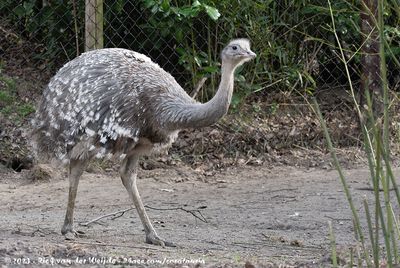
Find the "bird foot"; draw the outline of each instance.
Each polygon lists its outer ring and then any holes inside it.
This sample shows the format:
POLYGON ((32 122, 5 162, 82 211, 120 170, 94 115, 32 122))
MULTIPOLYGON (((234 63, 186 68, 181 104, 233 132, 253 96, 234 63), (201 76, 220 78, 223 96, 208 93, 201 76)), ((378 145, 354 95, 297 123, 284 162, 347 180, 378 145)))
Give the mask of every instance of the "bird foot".
POLYGON ((66 231, 62 231, 63 236, 64 234, 65 240, 75 240, 76 238, 80 238, 85 236, 85 232, 78 230, 71 229, 71 230, 66 231))
POLYGON ((150 244, 157 245, 164 247, 176 247, 175 243, 169 242, 161 238, 158 235, 151 233, 148 234, 146 234, 146 243, 150 244))

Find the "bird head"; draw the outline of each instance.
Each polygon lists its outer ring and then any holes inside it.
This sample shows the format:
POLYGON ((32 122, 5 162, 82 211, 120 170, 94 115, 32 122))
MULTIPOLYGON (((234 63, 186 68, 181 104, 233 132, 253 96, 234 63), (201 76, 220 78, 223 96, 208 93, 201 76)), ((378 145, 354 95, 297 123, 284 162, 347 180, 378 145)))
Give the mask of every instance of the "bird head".
POLYGON ((229 42, 229 43, 223 50, 221 54, 222 62, 230 62, 237 66, 239 66, 246 62, 251 60, 256 57, 256 55, 250 48, 250 42, 249 40, 244 38, 239 38, 241 39, 235 39, 229 42))

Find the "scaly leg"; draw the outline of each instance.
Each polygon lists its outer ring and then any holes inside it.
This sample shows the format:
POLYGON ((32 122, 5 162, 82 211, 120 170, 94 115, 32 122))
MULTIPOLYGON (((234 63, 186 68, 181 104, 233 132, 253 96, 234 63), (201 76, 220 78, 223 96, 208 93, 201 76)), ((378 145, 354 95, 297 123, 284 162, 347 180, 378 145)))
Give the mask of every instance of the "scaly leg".
POLYGON ((67 239, 73 239, 73 237, 78 236, 84 233, 80 231, 75 231, 73 228, 73 215, 77 191, 79 180, 87 164, 88 160, 70 160, 69 169, 69 188, 68 203, 64 223, 62 227, 61 232, 67 239))
POLYGON ((120 170, 120 173, 123 185, 124 185, 128 192, 128 193, 136 208, 144 228, 146 235, 146 243, 157 245, 166 246, 175 246, 173 243, 165 241, 158 236, 154 228, 151 223, 141 199, 138 190, 136 183, 139 157, 136 153, 132 155, 128 156, 123 160, 120 170))

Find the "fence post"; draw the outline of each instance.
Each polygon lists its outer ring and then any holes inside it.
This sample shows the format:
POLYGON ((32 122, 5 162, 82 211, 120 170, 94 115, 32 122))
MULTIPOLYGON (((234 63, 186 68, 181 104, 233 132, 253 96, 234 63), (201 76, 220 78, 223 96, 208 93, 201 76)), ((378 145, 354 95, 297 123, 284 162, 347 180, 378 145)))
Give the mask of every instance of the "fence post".
POLYGON ((85 0, 85 51, 93 50, 94 49, 103 48, 103 0, 85 0))

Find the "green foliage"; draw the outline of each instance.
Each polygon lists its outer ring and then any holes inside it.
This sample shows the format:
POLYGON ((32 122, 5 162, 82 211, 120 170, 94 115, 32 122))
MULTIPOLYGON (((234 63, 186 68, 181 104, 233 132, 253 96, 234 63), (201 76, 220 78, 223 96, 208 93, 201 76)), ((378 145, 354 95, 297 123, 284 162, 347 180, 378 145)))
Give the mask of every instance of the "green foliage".
POLYGON ((2 76, 0 76, 0 112, 7 115, 11 113, 12 109, 11 110, 12 105, 15 101, 14 92, 15 94, 15 81, 9 78, 2 76))
POLYGON ((12 79, 4 76, 0 76, 0 84, 1 82, 5 84, 6 85, 4 85, 7 90, 12 93, 15 93, 16 89, 16 84, 15 80, 12 79))
MULTIPOLYGON (((253 44, 253 49, 258 55, 255 64, 246 65, 242 72, 243 76, 236 75, 237 86, 232 102, 234 107, 256 94, 263 97, 267 89, 272 90, 293 90, 312 95, 320 84, 333 81, 347 83, 342 69, 335 67, 341 64, 335 55, 337 48, 334 44, 334 36, 332 30, 329 26, 330 17, 326 2, 321 0, 299 1, 292 0, 280 1, 259 1, 255 0, 243 1, 190 1, 143 0, 145 10, 149 11, 149 22, 146 28, 150 33, 155 29, 159 29, 159 34, 153 37, 155 46, 160 47, 167 45, 173 45, 178 53, 179 57, 178 63, 191 75, 191 86, 194 86, 199 79, 204 76, 210 77, 207 89, 201 99, 206 100, 211 96, 218 80, 219 55, 222 44, 235 37, 249 37, 253 44), (213 6, 212 12, 208 12, 210 6, 213 6), (213 13, 221 15, 214 18, 213 13)), ((334 15, 338 25, 338 33, 347 45, 346 49, 352 53, 360 43, 359 16, 358 3, 341 0, 334 3, 334 15)), ((358 65, 360 57, 357 52, 352 61, 358 65)))
MULTIPOLYGON (((334 32, 330 25, 330 13, 326 0, 264 0, 233 1, 229 0, 104 0, 105 22, 105 47, 124 47, 145 52, 167 70, 174 70, 173 75, 190 91, 202 77, 208 77, 205 88, 199 96, 203 101, 209 99, 213 94, 219 79, 219 54, 223 45, 234 37, 248 37, 252 42, 252 49, 259 55, 254 62, 247 64, 237 77, 237 88, 234 101, 236 106, 250 98, 263 98, 271 90, 296 91, 302 94, 312 95, 324 85, 348 85, 346 75, 337 56, 339 52, 335 39, 334 32)), ((0 8, 10 22, 23 37, 37 44, 34 49, 39 60, 57 65, 76 55, 76 37, 79 41, 78 49, 82 50, 84 25, 84 1, 49 1, 23 0, 18 4, 11 0, 0 1, 0 8), (74 17, 74 9, 78 13, 74 17)), ((336 23, 335 31, 342 43, 354 79, 359 79, 361 53, 358 49, 362 41, 360 25, 361 0, 339 0, 332 3, 332 13, 336 23)), ((385 54, 390 71, 396 73, 400 66, 400 9, 398 0, 385 0, 384 5, 384 14, 385 54)))
POLYGON ((0 113, 5 116, 17 121, 21 121, 22 120, 35 111, 33 103, 23 101, 17 97, 16 88, 16 81, 0 74, 0 113))
POLYGON ((170 1, 166 0, 144 0, 144 4, 146 8, 150 9, 153 14, 162 13, 165 17, 173 15, 173 19, 177 19, 179 21, 184 21, 184 19, 193 18, 198 17, 199 13, 204 11, 212 20, 216 21, 220 16, 219 11, 215 8, 197 0, 190 5, 176 6, 171 6, 170 1))
POLYGON ((143 0, 144 8, 150 11, 149 22, 150 27, 144 28, 150 30, 159 28, 161 39, 156 34, 154 37, 156 46, 163 47, 159 43, 165 40, 174 40, 176 51, 179 56, 178 62, 187 72, 191 74, 191 87, 193 87, 200 78, 204 76, 213 76, 217 74, 218 70, 218 63, 215 59, 214 43, 207 43, 201 46, 197 40, 208 40, 215 25, 221 14, 212 4, 210 1, 193 1, 190 5, 188 1, 178 1, 158 0, 143 0), (211 26, 204 29, 205 24, 211 26))
POLYGON ((0 113, 1 113, 6 116, 8 116, 12 114, 12 107, 10 106, 6 106, 0 109, 0 113))
POLYGON ((12 103, 13 99, 13 98, 9 93, 4 91, 0 91, 0 104, 3 106, 7 105, 12 103))
MULTIPOLYGON (((372 97, 369 91, 365 91, 367 103, 363 108, 366 110, 361 111, 360 106, 355 97, 352 78, 349 74, 348 62, 338 34, 334 36, 339 46, 340 54, 349 82, 354 104, 358 115, 363 136, 364 149, 367 157, 370 174, 370 179, 373 189, 373 196, 369 201, 365 195, 363 203, 367 220, 368 233, 371 245, 368 249, 360 217, 360 211, 356 209, 355 203, 346 178, 337 157, 325 122, 315 99, 313 107, 324 131, 326 141, 344 189, 345 194, 352 212, 356 238, 360 244, 359 255, 359 262, 368 267, 381 267, 382 262, 387 267, 398 267, 400 260, 398 249, 400 245, 400 231, 397 218, 400 201, 400 191, 392 169, 391 142, 389 138, 389 123, 391 119, 389 115, 390 104, 387 79, 387 66, 385 62, 385 46, 381 46, 379 54, 381 58, 380 67, 381 78, 383 114, 378 116, 372 101, 372 97), (374 209, 374 213, 370 213, 370 207, 374 209), (368 204, 372 202, 372 207, 368 204)), ((384 16, 383 3, 379 1, 377 24, 379 31, 379 39, 383 45, 385 37, 384 16)), ((332 29, 336 29, 335 25, 336 21, 331 8, 332 29)), ((336 258, 333 258, 333 266, 336 267, 336 258)), ((331 254, 336 256, 336 251, 331 254)), ((331 250, 335 250, 334 244, 331 250)), ((335 243, 334 238, 331 243, 335 243)))
POLYGON ((29 103, 24 103, 26 104, 21 104, 21 105, 17 107, 17 112, 19 116, 23 118, 34 112, 35 112, 35 106, 29 103))
POLYGON ((84 1, 73 0, 73 1, 48 1, 24 0, 20 4, 17 4, 12 0, 1 1, 0 10, 7 12, 7 19, 21 33, 21 37, 32 43, 32 48, 37 50, 35 55, 37 60, 44 61, 50 65, 56 65, 76 55, 76 47, 73 38, 75 35, 80 35, 83 36, 83 23, 77 24, 80 25, 79 32, 75 33, 74 20, 77 19, 79 15, 82 19, 84 14, 84 1), (78 4, 82 4, 76 8, 79 13, 76 19, 73 14, 72 2, 75 1, 78 4))

